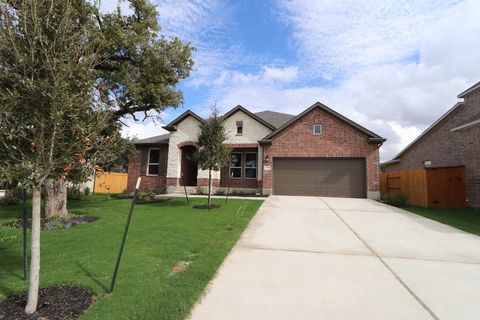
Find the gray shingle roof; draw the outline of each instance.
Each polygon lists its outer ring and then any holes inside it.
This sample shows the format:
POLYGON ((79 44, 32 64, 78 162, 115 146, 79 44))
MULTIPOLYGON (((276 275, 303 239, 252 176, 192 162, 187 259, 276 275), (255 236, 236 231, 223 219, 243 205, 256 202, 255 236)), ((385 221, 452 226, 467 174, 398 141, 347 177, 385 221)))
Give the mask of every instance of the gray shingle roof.
POLYGON ((155 136, 147 138, 135 140, 132 142, 136 145, 149 144, 168 144, 169 140, 169 135, 171 134, 163 134, 161 135, 155 136))
POLYGON ((295 117, 294 115, 293 115, 282 113, 267 110, 265 111, 255 113, 255 115, 274 126, 276 128, 278 128, 288 121, 295 117))

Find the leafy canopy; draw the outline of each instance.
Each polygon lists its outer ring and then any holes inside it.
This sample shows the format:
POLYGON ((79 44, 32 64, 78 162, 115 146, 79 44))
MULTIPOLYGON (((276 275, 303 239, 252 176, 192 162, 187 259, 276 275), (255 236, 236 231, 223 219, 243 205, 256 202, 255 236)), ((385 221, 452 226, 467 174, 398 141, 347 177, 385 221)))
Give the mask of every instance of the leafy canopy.
POLYGON ((227 139, 227 135, 221 119, 218 114, 218 110, 214 107, 211 115, 207 121, 200 126, 200 132, 198 136, 197 141, 199 148, 195 155, 195 159, 202 170, 211 170, 215 171, 219 170, 228 163, 229 153, 229 149, 225 146, 225 142, 227 139))

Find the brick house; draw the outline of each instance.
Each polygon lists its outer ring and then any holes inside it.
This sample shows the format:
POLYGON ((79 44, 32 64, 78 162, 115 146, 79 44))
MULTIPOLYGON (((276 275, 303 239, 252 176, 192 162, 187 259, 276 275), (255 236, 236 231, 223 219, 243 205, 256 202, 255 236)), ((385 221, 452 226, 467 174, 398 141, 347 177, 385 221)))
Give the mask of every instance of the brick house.
MULTIPOLYGON (((297 116, 270 111, 253 113, 239 105, 222 116, 224 126, 228 135, 227 146, 231 149, 229 165, 212 174, 212 186, 214 190, 227 189, 268 194, 333 196, 344 197, 379 198, 379 148, 385 139, 359 125, 322 104, 317 102, 297 116)), ((183 191, 184 184, 192 192, 199 187, 206 187, 208 183, 208 173, 199 169, 189 156, 197 149, 196 141, 203 119, 189 110, 164 127, 170 133, 136 141, 137 152, 130 156, 128 188, 133 190, 137 176, 143 176, 140 189, 156 191, 165 190, 169 193, 183 191)))
POLYGON ((457 103, 410 144, 390 161, 383 163, 386 172, 414 169, 424 167, 438 167, 464 165, 467 185, 467 193, 469 205, 473 207, 480 207, 480 82, 458 95, 459 98, 464 100, 457 103))

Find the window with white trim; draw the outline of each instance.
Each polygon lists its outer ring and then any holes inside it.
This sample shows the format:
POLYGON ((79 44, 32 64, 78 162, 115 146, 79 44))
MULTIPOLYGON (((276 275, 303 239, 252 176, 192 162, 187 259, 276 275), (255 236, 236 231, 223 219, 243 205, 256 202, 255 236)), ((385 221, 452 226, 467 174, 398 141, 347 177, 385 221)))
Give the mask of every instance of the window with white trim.
POLYGON ((149 149, 148 158, 147 171, 147 175, 158 175, 160 170, 160 149, 155 149, 151 148, 153 149, 149 149))
POLYGON ((314 124, 313 127, 313 131, 314 135, 321 135, 323 130, 321 129, 323 129, 321 124, 314 124))
POLYGON ((230 154, 229 169, 229 176, 232 178, 241 178, 242 170, 242 153, 233 152, 230 154))
POLYGON ((257 153, 245 153, 245 160, 244 177, 247 179, 253 179, 257 178, 257 153))

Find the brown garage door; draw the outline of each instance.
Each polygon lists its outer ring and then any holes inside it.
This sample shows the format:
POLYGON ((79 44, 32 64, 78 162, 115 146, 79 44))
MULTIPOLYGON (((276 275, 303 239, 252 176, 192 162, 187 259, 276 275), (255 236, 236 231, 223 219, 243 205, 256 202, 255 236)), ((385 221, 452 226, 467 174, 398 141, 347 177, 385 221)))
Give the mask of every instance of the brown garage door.
POLYGON ((365 163, 364 159, 347 159, 341 158, 329 159, 307 158, 275 158, 273 162, 273 193, 279 195, 301 195, 318 196, 347 197, 366 198, 366 184, 365 163))

